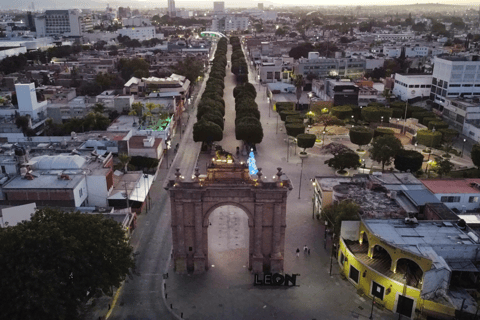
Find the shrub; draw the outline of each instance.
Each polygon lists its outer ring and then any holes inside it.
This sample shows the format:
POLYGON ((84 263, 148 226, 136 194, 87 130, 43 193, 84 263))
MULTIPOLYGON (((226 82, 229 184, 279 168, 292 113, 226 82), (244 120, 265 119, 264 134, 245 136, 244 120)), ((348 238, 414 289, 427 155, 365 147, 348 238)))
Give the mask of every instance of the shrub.
POLYGON ((306 148, 311 148, 315 145, 316 137, 314 134, 301 134, 297 135, 297 146, 304 149, 303 151, 304 153, 306 148))
POLYGON ((381 122, 382 117, 383 115, 383 120, 384 122, 388 122, 393 113, 393 109, 374 107, 376 106, 368 106, 363 108, 362 107, 361 115, 362 113, 362 118, 364 121, 371 122, 381 122))
POLYGON ((300 134, 303 134, 305 131, 305 126, 304 124, 296 123, 290 123, 285 125, 287 133, 289 136, 296 137, 300 134))
POLYGON ((331 108, 331 114, 339 119, 343 120, 349 118, 350 118, 353 113, 353 109, 349 106, 347 105, 343 105, 345 106, 335 106, 331 108))
POLYGON ((423 129, 417 131, 417 142, 422 145, 429 147, 435 147, 441 144, 442 138, 442 133, 438 131, 433 132, 429 130, 423 129))
POLYGON ((424 157, 421 153, 413 150, 401 150, 395 157, 394 164, 396 169, 400 171, 406 171, 410 170, 411 173, 416 172, 421 169, 424 157))
POLYGON ((382 128, 377 128, 374 130, 374 134, 373 136, 374 138, 379 136, 390 135, 394 135, 394 131, 392 129, 382 128))
POLYGON ((437 121, 440 119, 436 117, 426 117, 424 118, 423 118, 421 123, 426 126, 428 127, 428 124, 433 121, 437 121))
POLYGON ((349 132, 350 140, 353 143, 357 145, 361 146, 369 144, 373 137, 373 131, 369 128, 368 127, 356 126, 357 127, 352 127, 349 132))
POLYGON ((304 123, 304 119, 300 116, 294 115, 288 115, 290 116, 286 116, 285 124, 286 123, 304 123))
POLYGON ((443 129, 447 129, 449 127, 448 123, 445 122, 440 120, 441 121, 430 121, 428 124, 428 129, 431 130, 434 128, 437 130, 443 129))
POLYGON ((276 111, 279 113, 284 110, 294 110, 295 104, 294 102, 276 102, 275 107, 276 111))
POLYGON ((286 117, 289 116, 294 115, 299 116, 299 113, 297 111, 289 110, 284 110, 279 113, 280 115, 280 117, 282 121, 286 121, 286 117))

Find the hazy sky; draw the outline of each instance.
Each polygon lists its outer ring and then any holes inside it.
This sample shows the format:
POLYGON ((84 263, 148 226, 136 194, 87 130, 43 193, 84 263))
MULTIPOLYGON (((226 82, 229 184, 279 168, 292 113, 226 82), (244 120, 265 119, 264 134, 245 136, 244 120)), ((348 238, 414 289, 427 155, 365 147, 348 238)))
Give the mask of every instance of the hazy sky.
MULTIPOLYGON (((261 1, 245 0, 240 1, 236 0, 227 0, 225 3, 226 8, 231 8, 252 6, 256 6, 258 2, 262 2, 266 5, 293 6, 311 6, 350 5, 356 6, 381 5, 395 5, 400 4, 402 5, 420 3, 436 3, 449 4, 480 5, 480 0, 475 1, 469 0, 428 0, 424 1, 406 0, 394 0, 390 1, 380 0, 367 0, 360 2, 357 0, 298 0, 294 1, 288 0, 261 1)), ((52 9, 56 8, 60 9, 69 8, 99 8, 106 7, 107 3, 112 7, 123 6, 129 6, 135 8, 137 3, 139 8, 144 8, 167 7, 167 1, 143 0, 34 0, 35 10, 47 8, 52 9)), ((0 0, 0 9, 29 9, 33 0, 0 0)), ((213 7, 213 1, 209 0, 176 0, 176 6, 180 8, 197 7, 208 8, 213 7)))

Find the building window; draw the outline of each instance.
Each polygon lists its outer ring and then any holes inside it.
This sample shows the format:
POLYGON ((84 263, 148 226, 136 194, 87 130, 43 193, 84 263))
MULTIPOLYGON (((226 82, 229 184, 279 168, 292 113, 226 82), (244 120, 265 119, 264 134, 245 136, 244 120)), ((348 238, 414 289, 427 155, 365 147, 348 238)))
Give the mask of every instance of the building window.
POLYGON ((372 281, 371 290, 371 295, 383 301, 385 288, 379 284, 374 281, 372 281))
POLYGON ((267 79, 273 79, 273 72, 267 72, 267 79))
POLYGON ((460 196, 442 196, 441 198, 441 202, 447 203, 460 202, 460 196))
POLYGON ((79 194, 80 198, 83 197, 83 190, 81 187, 79 190, 79 194))
POLYGON ((349 278, 354 281, 354 282, 358 284, 359 280, 359 271, 355 268, 352 266, 350 266, 349 278))
POLYGON ((477 203, 478 201, 478 197, 476 196, 470 196, 469 199, 469 203, 477 203))

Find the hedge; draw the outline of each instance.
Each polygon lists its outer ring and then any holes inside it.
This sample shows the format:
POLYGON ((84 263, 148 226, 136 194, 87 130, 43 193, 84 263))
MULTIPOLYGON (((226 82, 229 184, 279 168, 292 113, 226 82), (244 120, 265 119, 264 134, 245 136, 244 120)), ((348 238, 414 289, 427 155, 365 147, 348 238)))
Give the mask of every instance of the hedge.
POLYGON ((386 135, 394 135, 395 132, 391 129, 383 128, 376 128, 374 131, 373 138, 386 135))
POLYGON ((303 134, 305 131, 305 125, 297 123, 290 123, 285 125, 287 133, 289 136, 296 137, 300 134, 303 134))
POLYGON ((279 113, 284 110, 294 110, 295 106, 295 103, 293 102, 276 102, 275 107, 276 111, 279 113))
POLYGON ((347 105, 343 105, 345 106, 335 106, 331 108, 331 114, 339 119, 343 120, 351 117, 353 113, 353 109, 349 106, 347 105))
POLYGON ((280 115, 280 117, 282 121, 286 121, 286 117, 289 116, 294 115, 299 116, 299 113, 297 111, 289 110, 284 110, 279 113, 280 115))
POLYGON ((421 169, 424 157, 421 153, 413 150, 401 150, 395 157, 394 164, 396 169, 404 172, 409 170, 411 173, 416 172, 421 169))
POLYGON ((384 117, 383 120, 384 124, 389 122, 389 117, 391 117, 393 113, 393 110, 388 108, 381 108, 373 106, 368 106, 363 108, 362 107, 361 115, 362 113, 362 118, 364 121, 371 122, 381 122, 382 116, 384 117))
POLYGON ((304 123, 304 119, 300 116, 294 115, 288 115, 290 116, 286 116, 285 124, 286 123, 304 123))
POLYGON ((429 130, 425 129, 422 129, 417 131, 417 141, 418 143, 427 147, 435 147, 440 145, 442 140, 442 133, 438 131, 433 132, 429 130))
POLYGON ((427 118, 423 118, 422 124, 428 127, 428 124, 433 121, 436 121, 441 120, 437 117, 425 117, 427 118))
POLYGON ((352 127, 349 132, 350 140, 352 143, 361 146, 366 145, 370 143, 373 137, 373 130, 367 127, 357 126, 356 127, 352 127))
POLYGON ((443 121, 439 120, 440 121, 430 121, 428 124, 428 129, 431 130, 434 128, 437 130, 443 129, 447 129, 449 126, 449 124, 443 121))

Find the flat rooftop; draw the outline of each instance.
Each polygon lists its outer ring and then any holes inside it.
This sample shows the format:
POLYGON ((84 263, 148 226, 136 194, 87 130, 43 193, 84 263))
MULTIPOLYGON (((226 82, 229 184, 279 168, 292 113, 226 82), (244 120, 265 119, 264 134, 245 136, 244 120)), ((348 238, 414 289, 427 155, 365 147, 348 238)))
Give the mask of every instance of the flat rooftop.
POLYGON ((443 221, 418 221, 418 224, 410 225, 406 224, 404 220, 400 219, 392 219, 388 220, 378 219, 369 219, 362 222, 377 236, 398 247, 402 247, 418 254, 423 255, 423 251, 419 247, 441 247, 445 245, 478 245, 472 239, 453 222, 443 221))
POLYGON ((41 174, 38 172, 33 172, 32 175, 37 176, 32 180, 25 179, 20 176, 16 177, 1 188, 6 191, 14 189, 73 189, 86 177, 82 174, 76 175, 69 175, 70 180, 58 179, 57 173, 61 173, 65 170, 54 170, 41 174))

